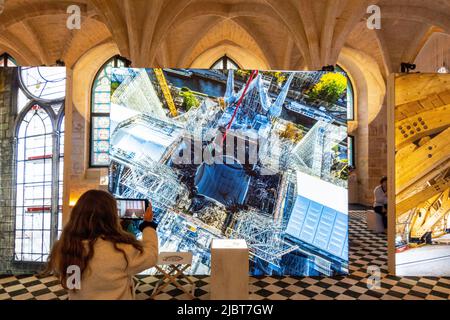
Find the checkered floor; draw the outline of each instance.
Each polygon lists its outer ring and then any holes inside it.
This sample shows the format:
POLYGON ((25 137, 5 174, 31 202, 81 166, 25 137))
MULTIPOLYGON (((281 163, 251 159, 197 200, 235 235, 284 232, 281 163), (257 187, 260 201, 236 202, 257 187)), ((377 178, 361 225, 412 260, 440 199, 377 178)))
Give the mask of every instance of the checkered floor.
MULTIPOLYGON (((307 278, 295 277, 266 277, 250 278, 250 298, 256 300, 283 300, 287 299, 302 300, 313 299, 317 300, 332 299, 342 300, 371 299, 395 300, 402 299, 435 299, 446 300, 450 298, 450 278, 393 277, 387 274, 387 244, 385 235, 375 234, 367 230, 365 220, 365 211, 359 210, 350 212, 350 272, 349 276, 332 278, 322 277, 307 278), (381 282, 378 288, 368 289, 368 266, 378 266, 381 271, 381 282)), ((9 299, 17 300, 30 299, 44 300, 57 299, 67 299, 67 295, 55 278, 38 279, 33 276, 0 276, 0 300, 9 299)), ((137 291, 137 299, 148 299, 158 278, 151 276, 140 277, 140 285, 137 291)), ((162 300, 172 299, 181 300, 189 299, 179 288, 168 286, 164 292, 158 295, 155 299, 162 300)), ((203 299, 209 299, 209 277, 196 277, 196 297, 203 299)))

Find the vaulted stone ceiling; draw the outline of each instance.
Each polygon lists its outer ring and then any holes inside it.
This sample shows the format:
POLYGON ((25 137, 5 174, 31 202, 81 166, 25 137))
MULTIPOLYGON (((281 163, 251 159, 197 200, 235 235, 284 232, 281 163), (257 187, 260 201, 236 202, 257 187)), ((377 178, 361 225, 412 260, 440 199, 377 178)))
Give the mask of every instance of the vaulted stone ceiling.
POLYGON ((7 51, 23 64, 52 65, 58 60, 63 60, 70 67, 86 52, 103 43, 114 43, 121 55, 130 59, 134 66, 168 66, 177 67, 204 66, 225 53, 239 61, 245 60, 244 67, 295 68, 319 69, 322 65, 335 64, 344 46, 363 51, 377 61, 384 75, 397 70, 400 62, 413 60, 433 32, 450 33, 450 1, 446 0, 313 0, 89 0, 66 1, 60 0, 6 0, 5 10, 0 16, 0 51, 7 51), (80 5, 83 17, 81 30, 66 29, 67 7, 73 4, 80 5), (369 4, 377 4, 381 7, 382 29, 373 31, 366 28, 367 10, 369 4))
POLYGON ((382 28, 377 31, 377 37, 383 49, 384 60, 387 67, 391 72, 399 71, 398 68, 401 62, 413 62, 419 52, 431 35, 435 32, 441 32, 450 33, 450 0, 435 0, 431 1, 415 0, 382 0, 378 3, 382 9, 382 28))
POLYGON ((89 49, 111 38, 111 34, 105 24, 99 21, 93 6, 86 1, 54 1, 36 0, 6 0, 4 10, 0 17, 0 48, 14 56, 22 64, 45 65, 54 65, 57 60, 63 60, 70 64, 74 62, 89 49), (82 25, 81 30, 70 30, 66 27, 67 13, 67 7, 74 4, 80 6, 82 15, 82 25))

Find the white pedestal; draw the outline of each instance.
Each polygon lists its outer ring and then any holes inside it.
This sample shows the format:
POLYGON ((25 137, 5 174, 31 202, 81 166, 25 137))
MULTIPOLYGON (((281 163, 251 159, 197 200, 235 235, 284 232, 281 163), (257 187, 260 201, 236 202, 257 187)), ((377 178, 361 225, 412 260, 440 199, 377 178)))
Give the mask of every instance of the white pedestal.
POLYGON ((211 281, 210 285, 211 291, 211 300, 249 300, 249 253, 245 240, 213 239, 211 246, 211 281))
POLYGON ((385 231, 383 223, 383 219, 381 215, 371 210, 369 210, 366 215, 367 227, 370 230, 376 233, 380 233, 385 231))

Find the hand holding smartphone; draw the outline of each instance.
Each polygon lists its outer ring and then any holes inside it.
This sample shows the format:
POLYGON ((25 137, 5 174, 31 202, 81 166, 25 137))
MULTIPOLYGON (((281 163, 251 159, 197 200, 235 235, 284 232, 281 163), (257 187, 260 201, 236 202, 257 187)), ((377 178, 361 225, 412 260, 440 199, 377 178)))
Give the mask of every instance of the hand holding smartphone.
POLYGON ((153 212, 150 204, 148 200, 142 199, 117 199, 117 204, 118 214, 121 219, 130 220, 141 220, 152 219, 148 221, 152 221, 153 217, 153 212))
POLYGON ((146 210, 144 215, 143 220, 146 221, 150 222, 153 221, 153 211, 152 206, 150 200, 148 203, 148 206, 146 210))

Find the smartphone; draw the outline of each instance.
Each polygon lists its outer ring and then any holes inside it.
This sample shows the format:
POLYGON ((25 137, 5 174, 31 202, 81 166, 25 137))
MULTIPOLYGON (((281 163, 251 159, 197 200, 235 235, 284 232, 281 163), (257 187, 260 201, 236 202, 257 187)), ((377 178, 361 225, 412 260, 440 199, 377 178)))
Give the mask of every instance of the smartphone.
POLYGON ((121 219, 138 220, 143 220, 146 209, 149 207, 149 201, 144 199, 117 199, 117 204, 118 214, 121 219))

